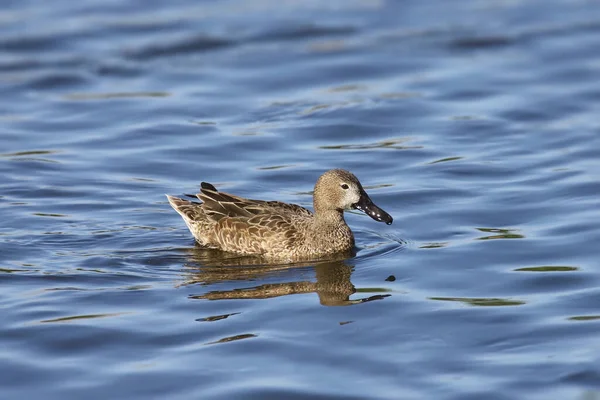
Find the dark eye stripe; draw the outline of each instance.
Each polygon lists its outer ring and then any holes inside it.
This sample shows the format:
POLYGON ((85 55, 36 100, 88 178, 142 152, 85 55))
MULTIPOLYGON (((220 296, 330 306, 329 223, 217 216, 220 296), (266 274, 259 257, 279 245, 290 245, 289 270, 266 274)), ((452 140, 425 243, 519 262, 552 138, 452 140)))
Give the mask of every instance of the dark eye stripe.
POLYGON ((343 184, 341 185, 342 189, 346 190, 350 187, 346 184, 343 184))

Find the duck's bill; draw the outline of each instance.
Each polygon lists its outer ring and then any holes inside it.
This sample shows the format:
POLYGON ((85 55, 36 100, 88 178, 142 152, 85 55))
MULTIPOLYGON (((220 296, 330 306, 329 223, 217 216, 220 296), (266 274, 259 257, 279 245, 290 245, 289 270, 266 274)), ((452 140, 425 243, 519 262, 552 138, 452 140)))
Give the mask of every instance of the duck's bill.
POLYGON ((377 221, 384 222, 389 225, 392 224, 393 220, 392 216, 374 204, 365 191, 363 192, 358 202, 352 205, 352 208, 359 210, 370 216, 372 218, 377 221))

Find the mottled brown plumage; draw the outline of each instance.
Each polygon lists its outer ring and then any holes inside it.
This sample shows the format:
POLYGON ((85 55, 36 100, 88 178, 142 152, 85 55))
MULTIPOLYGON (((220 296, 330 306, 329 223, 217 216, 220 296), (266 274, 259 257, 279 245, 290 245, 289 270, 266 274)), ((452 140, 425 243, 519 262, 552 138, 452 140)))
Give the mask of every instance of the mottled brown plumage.
POLYGON ((250 200, 219 191, 210 184, 203 182, 201 186, 201 192, 196 195, 203 203, 198 203, 167 195, 170 204, 183 218, 186 224, 198 243, 204 246, 242 254, 254 254, 276 259, 301 259, 314 258, 351 249, 354 245, 354 237, 343 216, 343 211, 352 208, 358 209, 366 213, 374 219, 392 224, 391 216, 373 204, 356 177, 348 171, 336 169, 325 172, 317 181, 314 192, 314 213, 300 206, 276 201, 250 200))

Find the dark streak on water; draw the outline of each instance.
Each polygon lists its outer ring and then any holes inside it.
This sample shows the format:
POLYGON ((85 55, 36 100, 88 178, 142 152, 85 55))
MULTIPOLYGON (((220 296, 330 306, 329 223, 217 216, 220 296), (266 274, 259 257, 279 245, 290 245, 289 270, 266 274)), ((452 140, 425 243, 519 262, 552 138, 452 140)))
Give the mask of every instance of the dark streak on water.
POLYGON ((594 1, 393 1, 370 0, 226 2, 60 1, 51 2, 8 2, 0 12, 0 302, 0 398, 27 398, 312 399, 600 399, 600 269, 597 245, 600 241, 600 9, 594 1), (384 226, 357 212, 347 215, 361 249, 355 257, 306 264, 263 266, 256 260, 196 248, 179 217, 169 208, 163 193, 191 193, 203 179, 240 195, 296 202, 309 207, 315 177, 332 166, 350 169, 360 177, 376 203, 394 216, 394 226, 384 226))

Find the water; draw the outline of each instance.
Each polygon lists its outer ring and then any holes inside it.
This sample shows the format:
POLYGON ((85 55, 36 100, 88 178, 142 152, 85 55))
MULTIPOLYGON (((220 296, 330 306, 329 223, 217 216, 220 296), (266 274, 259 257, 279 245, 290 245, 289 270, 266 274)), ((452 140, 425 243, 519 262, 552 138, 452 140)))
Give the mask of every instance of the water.
POLYGON ((254 399, 600 399, 600 267, 598 263, 600 171, 600 9, 594 1, 387 1, 379 0, 222 2, 72 1, 5 3, 0 15, 0 250, 0 398, 12 399, 42 396, 47 399, 85 398, 254 399), (163 195, 193 192, 204 179, 238 195, 312 205, 310 192, 319 173, 334 167, 350 169, 360 178, 375 202, 395 218, 390 227, 359 214, 347 215, 360 249, 355 257, 309 264, 259 266, 246 258, 199 249, 163 195))

